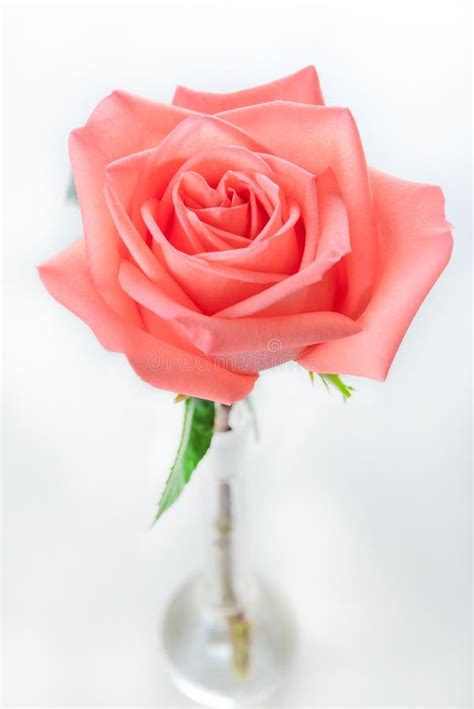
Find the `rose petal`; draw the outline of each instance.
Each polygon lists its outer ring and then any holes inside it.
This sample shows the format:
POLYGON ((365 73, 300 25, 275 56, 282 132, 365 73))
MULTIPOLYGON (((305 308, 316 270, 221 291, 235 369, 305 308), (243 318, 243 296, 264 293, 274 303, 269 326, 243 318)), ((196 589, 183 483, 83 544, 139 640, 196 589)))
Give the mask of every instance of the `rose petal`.
POLYGON ((179 189, 186 207, 190 207, 194 209, 201 209, 221 207, 223 202, 222 195, 215 189, 209 186, 209 185, 202 175, 194 171, 190 170, 180 176, 179 184, 179 189))
POLYGON ((299 103, 324 104, 317 73, 313 66, 309 66, 293 74, 263 85, 231 93, 213 93, 197 91, 181 86, 177 87, 173 100, 173 104, 204 113, 212 114, 231 109, 258 104, 276 100, 294 101, 299 103))
POLYGON ((249 241, 248 237, 250 220, 249 211, 249 203, 244 203, 239 205, 224 207, 218 207, 195 209, 194 213, 199 219, 203 223, 234 235, 239 238, 241 246, 247 245, 249 241))
POLYGON ((385 378, 402 339, 412 319, 429 291, 448 262, 452 248, 452 238, 449 225, 444 218, 444 197, 439 187, 403 181, 372 169, 370 175, 381 243, 381 261, 374 294, 365 311, 358 320, 363 328, 362 332, 345 341, 327 343, 308 349, 299 361, 305 368, 322 373, 332 373, 351 374, 381 380, 385 378))
MULTIPOLYGON (((301 260, 301 254, 296 234, 294 228, 301 215, 300 209, 296 202, 290 201, 288 219, 273 233, 266 234, 263 239, 251 241, 246 247, 222 251, 213 251, 197 255, 198 258, 209 263, 220 263, 229 266, 251 270, 274 272, 288 274, 294 273, 297 269, 301 260)), ((267 226, 272 227, 272 219, 267 226)), ((279 215, 279 211, 275 211, 275 215, 279 215)))
POLYGON ((159 204, 157 200, 150 200, 143 205, 142 216, 155 242, 155 251, 175 280, 203 312, 210 314, 259 292, 271 285, 285 279, 285 274, 262 272, 224 266, 219 263, 208 264, 203 260, 182 252, 174 247, 168 240, 161 230, 158 224, 159 204))
POLYGON ((137 268, 128 262, 123 261, 119 273, 120 282, 123 288, 138 302, 161 317, 177 321, 184 329, 192 341, 203 351, 214 356, 245 353, 282 351, 302 347, 310 343, 321 342, 351 336, 359 331, 359 326, 342 314, 329 312, 306 313, 288 316, 249 318, 235 320, 212 317, 192 311, 174 302, 163 293, 160 288, 147 279, 137 268))
POLYGON ((342 312, 356 318, 366 306, 372 290, 377 262, 377 241, 367 167, 358 131, 350 111, 346 109, 312 106, 287 102, 275 102, 259 106, 254 106, 221 113, 220 117, 238 126, 266 146, 265 152, 269 152, 295 163, 317 176, 331 168, 335 176, 349 217, 351 240, 351 253, 345 260, 347 279, 347 294, 340 306, 342 312))
POLYGON ((217 312, 216 316, 228 318, 246 317, 257 314, 274 315, 317 310, 334 307, 333 297, 335 289, 334 276, 329 275, 330 270, 350 252, 350 241, 349 228, 345 206, 337 187, 331 181, 326 180, 325 188, 319 197, 319 230, 314 261, 294 274, 259 293, 217 312))
POLYGON ((153 280, 160 283, 161 288, 167 292, 169 296, 188 307, 196 309, 196 306, 187 294, 175 280, 148 246, 129 215, 134 194, 134 188, 142 166, 147 163, 151 150, 130 156, 125 160, 117 161, 107 167, 105 181, 105 198, 114 222, 116 229, 134 260, 147 276, 153 280))
POLYGON ((304 226, 304 251, 299 268, 303 268, 315 260, 318 241, 318 213, 316 179, 314 175, 291 162, 269 154, 260 155, 271 168, 273 178, 279 185, 283 193, 294 200, 301 207, 304 226))
POLYGON ((68 308, 90 326, 101 343, 107 350, 124 353, 139 376, 155 387, 230 404, 245 397, 253 387, 256 377, 229 371, 203 355, 195 355, 173 346, 170 342, 159 339, 125 322, 108 306, 95 287, 87 263, 84 240, 81 239, 57 256, 40 267, 40 277, 51 295, 68 308))
POLYGON ((183 109, 151 102, 117 90, 102 101, 94 111, 85 126, 72 132, 69 144, 70 156, 86 237, 88 259, 92 276, 99 291, 110 306, 129 322, 138 325, 140 320, 134 305, 117 285, 117 273, 120 259, 124 252, 103 197, 103 187, 105 166, 112 161, 158 144, 181 121, 191 113, 183 109))
POLYGON ((188 210, 186 213, 186 220, 190 222, 191 227, 199 236, 200 240, 205 246, 204 251, 208 252, 215 250, 220 251, 229 249, 242 248, 246 247, 249 243, 249 239, 213 226, 209 225, 204 222, 192 211, 188 210))

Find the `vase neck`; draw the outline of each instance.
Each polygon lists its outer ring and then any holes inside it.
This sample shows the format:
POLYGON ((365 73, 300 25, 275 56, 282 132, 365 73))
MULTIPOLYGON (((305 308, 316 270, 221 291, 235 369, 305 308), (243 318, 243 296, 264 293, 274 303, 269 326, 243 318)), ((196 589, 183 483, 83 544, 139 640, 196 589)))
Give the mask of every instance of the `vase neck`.
POLYGON ((243 514, 243 475, 242 467, 244 463, 248 436, 248 425, 239 424, 227 431, 215 432, 210 448, 206 456, 206 470, 203 476, 205 560, 202 581, 207 600, 214 607, 231 612, 236 612, 242 603, 248 576, 247 552, 243 514))

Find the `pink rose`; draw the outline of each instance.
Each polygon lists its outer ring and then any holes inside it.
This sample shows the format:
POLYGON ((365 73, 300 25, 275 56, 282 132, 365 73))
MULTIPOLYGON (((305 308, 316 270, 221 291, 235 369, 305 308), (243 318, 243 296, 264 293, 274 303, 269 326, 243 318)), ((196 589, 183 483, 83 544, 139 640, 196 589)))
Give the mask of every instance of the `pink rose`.
POLYGON ((39 268, 42 280, 51 294, 88 324, 106 349, 124 353, 135 371, 153 386, 230 404, 248 395, 261 370, 289 360, 297 360, 303 367, 321 373, 349 374, 384 379, 410 321, 449 259, 452 247, 450 228, 444 217, 442 191, 437 187, 403 181, 367 167, 357 127, 349 110, 324 106, 316 72, 312 66, 268 85, 224 95, 201 93, 178 87, 171 107, 118 91, 101 101, 84 127, 71 133, 70 154, 86 236, 39 268))

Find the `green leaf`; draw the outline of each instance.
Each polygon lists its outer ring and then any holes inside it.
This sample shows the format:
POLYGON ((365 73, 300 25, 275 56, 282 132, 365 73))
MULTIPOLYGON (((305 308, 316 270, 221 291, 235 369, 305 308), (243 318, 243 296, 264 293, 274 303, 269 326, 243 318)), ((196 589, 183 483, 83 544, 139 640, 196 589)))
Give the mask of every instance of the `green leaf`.
POLYGON ((335 388, 342 394, 344 401, 350 398, 355 390, 352 386, 346 385, 342 380, 339 375, 333 374, 318 374, 327 389, 329 390, 331 386, 335 388))
POLYGON ((314 388, 314 372, 312 371, 308 371, 309 376, 311 383, 313 386, 314 388))
POLYGON ((192 397, 188 397, 184 403, 185 408, 182 433, 176 457, 173 463, 160 500, 155 523, 161 516, 177 499, 190 479, 193 472, 209 448, 212 438, 214 425, 215 411, 214 402, 192 397))

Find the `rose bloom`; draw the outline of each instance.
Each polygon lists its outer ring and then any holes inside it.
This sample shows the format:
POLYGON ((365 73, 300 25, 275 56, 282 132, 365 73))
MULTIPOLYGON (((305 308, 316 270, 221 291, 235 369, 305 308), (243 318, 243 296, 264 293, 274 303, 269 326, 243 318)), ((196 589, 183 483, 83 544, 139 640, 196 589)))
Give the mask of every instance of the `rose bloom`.
POLYGON ((349 109, 325 106, 314 67, 308 67, 290 76, 259 87, 228 94, 210 94, 179 87, 170 106, 117 91, 100 102, 85 126, 71 133, 70 154, 85 236, 39 268, 41 277, 50 293, 89 325, 105 349, 124 353, 138 375, 155 387, 230 404, 251 392, 260 371, 293 359, 312 372, 359 375, 383 381, 412 317, 451 256, 452 240, 440 188, 401 180, 367 166, 358 130, 349 109))

